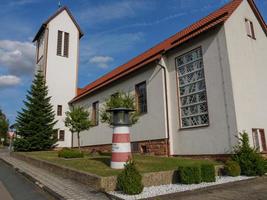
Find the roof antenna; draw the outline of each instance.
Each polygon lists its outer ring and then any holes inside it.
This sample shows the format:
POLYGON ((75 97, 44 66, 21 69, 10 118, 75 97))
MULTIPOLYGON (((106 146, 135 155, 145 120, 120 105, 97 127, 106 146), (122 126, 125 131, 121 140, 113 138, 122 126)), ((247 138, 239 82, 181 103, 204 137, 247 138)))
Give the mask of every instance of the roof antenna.
POLYGON ((62 7, 61 6, 61 1, 59 0, 58 3, 58 8, 62 7))

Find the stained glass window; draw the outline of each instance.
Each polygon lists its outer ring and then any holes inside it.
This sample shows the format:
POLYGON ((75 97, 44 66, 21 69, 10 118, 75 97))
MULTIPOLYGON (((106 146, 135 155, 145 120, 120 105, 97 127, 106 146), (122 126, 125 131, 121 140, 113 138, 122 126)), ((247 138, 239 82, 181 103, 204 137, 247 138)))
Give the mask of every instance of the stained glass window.
POLYGON ((186 128, 202 126, 209 124, 209 120, 207 102, 206 88, 203 61, 201 48, 198 48, 177 58, 176 60, 178 79, 178 86, 180 102, 179 109, 180 109, 181 127, 186 128))

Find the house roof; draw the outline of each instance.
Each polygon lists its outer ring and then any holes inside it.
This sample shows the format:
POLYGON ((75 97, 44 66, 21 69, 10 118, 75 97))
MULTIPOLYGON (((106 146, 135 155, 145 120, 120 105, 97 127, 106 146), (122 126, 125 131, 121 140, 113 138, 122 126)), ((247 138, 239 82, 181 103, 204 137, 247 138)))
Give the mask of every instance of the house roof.
MULTIPOLYGON (((89 84, 83 88, 79 88, 77 92, 77 96, 69 102, 72 103, 99 89, 124 76, 136 70, 146 66, 147 64, 155 61, 160 59, 163 53, 171 49, 180 45, 202 33, 216 26, 216 25, 224 23, 231 15, 237 8, 243 0, 233 0, 227 4, 219 9, 200 20, 179 32, 148 50, 134 58, 128 62, 116 68, 95 81, 89 84)), ((267 33, 266 25, 255 4, 253 0, 248 0, 255 14, 259 20, 265 32, 267 33)))
POLYGON ((50 21, 52 20, 61 13, 61 12, 66 11, 70 17, 77 28, 79 32, 79 37, 81 38, 84 34, 77 22, 73 16, 71 12, 68 8, 69 7, 64 6, 62 7, 61 7, 51 16, 44 22, 42 24, 34 38, 32 42, 35 42, 43 32, 47 26, 50 21))

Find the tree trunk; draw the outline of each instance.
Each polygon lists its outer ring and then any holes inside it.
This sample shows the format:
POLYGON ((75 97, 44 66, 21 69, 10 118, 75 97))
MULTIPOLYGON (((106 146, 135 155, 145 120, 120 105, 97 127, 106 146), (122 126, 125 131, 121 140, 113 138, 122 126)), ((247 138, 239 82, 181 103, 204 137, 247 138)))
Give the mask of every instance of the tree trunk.
POLYGON ((78 147, 80 152, 81 152, 80 145, 80 135, 78 131, 77 135, 78 139, 78 147))

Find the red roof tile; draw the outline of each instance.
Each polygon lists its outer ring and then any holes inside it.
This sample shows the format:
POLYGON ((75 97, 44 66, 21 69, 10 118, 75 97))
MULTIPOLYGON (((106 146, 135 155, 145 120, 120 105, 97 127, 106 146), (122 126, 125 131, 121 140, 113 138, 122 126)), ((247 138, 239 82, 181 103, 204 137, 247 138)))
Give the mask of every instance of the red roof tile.
MULTIPOLYGON (((74 102, 82 98, 92 92, 107 85, 108 84, 122 77, 139 68, 144 66, 153 61, 158 60, 161 58, 162 53, 167 51, 189 40, 203 32, 212 28, 213 27, 226 21, 236 9, 240 4, 244 0, 233 0, 221 8, 195 23, 191 25, 167 39, 153 47, 147 51, 134 58, 128 62, 116 68, 110 72, 95 81, 84 87, 70 103, 74 102)), ((267 28, 263 19, 260 15, 253 0, 248 0, 251 6, 254 6, 254 11, 257 16, 258 14, 258 19, 264 23, 266 32, 267 28)))

